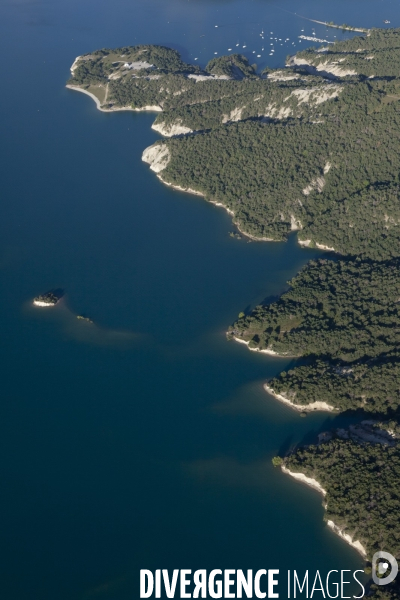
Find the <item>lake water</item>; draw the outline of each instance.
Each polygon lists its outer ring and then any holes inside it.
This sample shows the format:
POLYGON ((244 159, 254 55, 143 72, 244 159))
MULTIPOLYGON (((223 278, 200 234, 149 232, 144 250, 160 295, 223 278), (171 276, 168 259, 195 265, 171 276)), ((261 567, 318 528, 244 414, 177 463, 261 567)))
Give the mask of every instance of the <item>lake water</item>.
POLYGON ((282 66, 286 55, 306 45, 297 36, 305 34, 332 40, 350 35, 312 23, 293 14, 365 26, 400 25, 399 3, 387 0, 317 1, 219 0, 105 0, 3 1, 0 6, 0 45, 2 53, 1 127, 0 312, 1 331, 0 474, 0 595, 3 600, 132 600, 139 597, 139 568, 237 569, 362 569, 361 557, 326 528, 320 496, 273 469, 270 458, 330 426, 332 419, 322 414, 302 418, 264 393, 262 383, 288 365, 288 361, 257 355, 225 339, 225 331, 240 311, 285 290, 288 281, 308 260, 322 253, 298 248, 294 236, 285 244, 250 243, 229 238, 230 216, 199 198, 166 189, 140 160, 143 149, 158 138, 150 128, 154 114, 103 114, 89 98, 64 88, 74 57, 98 48, 141 43, 163 44, 179 49, 186 60, 197 58, 201 66, 237 43, 252 62, 254 50, 263 56, 258 65, 282 66), (32 297, 56 287, 65 288, 66 296, 54 310, 42 311, 31 306, 32 297), (261 30, 288 42, 275 42, 274 57, 261 48, 261 30), (75 319, 78 313, 91 317, 97 326, 75 319))

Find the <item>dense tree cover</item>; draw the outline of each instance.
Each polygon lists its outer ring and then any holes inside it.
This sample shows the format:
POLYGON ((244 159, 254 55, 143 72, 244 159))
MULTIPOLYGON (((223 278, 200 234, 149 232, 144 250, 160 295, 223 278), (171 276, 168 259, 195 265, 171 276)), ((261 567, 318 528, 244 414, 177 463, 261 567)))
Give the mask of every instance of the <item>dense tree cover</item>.
MULTIPOLYGON (((363 407, 366 411, 383 413, 397 410, 399 404, 400 342, 400 253, 398 229, 400 225, 400 114, 400 30, 378 30, 329 47, 320 52, 311 49, 296 56, 327 71, 337 66, 357 73, 328 82, 322 77, 308 74, 301 65, 275 71, 268 68, 261 77, 240 54, 211 60, 205 70, 183 62, 176 51, 152 45, 100 50, 80 58, 69 83, 83 87, 100 86, 105 108, 160 106, 163 112, 156 119, 157 125, 178 123, 200 133, 162 141, 170 150, 170 161, 161 176, 167 182, 201 191, 207 199, 221 203, 233 213, 234 221, 244 233, 261 238, 284 240, 291 231, 299 228, 298 239, 310 245, 322 244, 352 258, 335 262, 324 260, 311 262, 290 284, 292 288, 275 304, 257 307, 249 316, 241 315, 228 334, 248 341, 252 347, 269 348, 286 355, 310 356, 310 362, 280 375, 269 385, 301 405, 322 399, 340 410, 363 407), (144 68, 129 69, 124 63, 145 62, 144 68)), ((325 444, 301 449, 285 459, 288 468, 316 477, 327 491, 327 517, 363 543, 371 556, 375 549, 389 549, 399 557, 400 531, 398 527, 400 459, 398 446, 361 445, 336 438, 325 444)), ((374 596, 382 600, 399 598, 397 588, 377 589, 374 596)))
POLYGON ((307 186, 312 178, 320 176, 326 162, 326 153, 319 146, 319 140, 312 134, 308 153, 303 152, 303 130, 296 122, 291 126, 264 124, 258 121, 246 121, 217 129, 208 134, 170 140, 168 144, 172 155, 171 161, 163 174, 163 179, 176 185, 189 186, 202 192, 206 198, 222 203, 235 214, 235 222, 246 232, 256 236, 283 240, 291 229, 291 215, 302 211, 297 201, 302 189, 307 186))
POLYGON ((389 419, 391 420, 382 421, 377 423, 377 425, 380 429, 384 429, 390 432, 392 436, 393 436, 398 439, 400 438, 400 423, 398 419, 389 419))
POLYGON ((140 61, 150 64, 153 68, 146 68, 135 71, 135 75, 149 75, 156 69, 160 74, 173 73, 201 73, 201 68, 183 62, 178 51, 166 47, 150 45, 138 45, 111 49, 105 48, 80 57, 69 83, 76 85, 85 85, 95 82, 102 82, 116 76, 123 80, 132 76, 132 72, 123 68, 124 64, 140 61))
POLYGON ((268 384, 275 392, 283 395, 297 404, 302 404, 306 405, 317 401, 323 401, 341 411, 359 408, 369 412, 382 413, 397 410, 400 402, 400 354, 396 352, 391 354, 383 354, 373 359, 354 362, 350 364, 342 361, 331 362, 326 360, 315 359, 311 364, 295 367, 272 379, 268 384))
POLYGON ((324 259, 310 262, 290 283, 290 289, 275 303, 257 306, 251 314, 240 319, 230 328, 230 335, 249 341, 251 347, 269 348, 279 353, 296 356, 309 355, 320 355, 349 362, 361 359, 365 360, 396 351, 400 342, 400 259, 379 262, 356 260, 335 262, 324 259))
POLYGON ((375 600, 400 600, 400 585, 396 582, 392 582, 394 583, 384 586, 380 586, 373 584, 370 589, 368 595, 364 599, 364 600, 373 598, 375 600))
POLYGON ((399 256, 400 252, 400 186, 396 183, 378 183, 369 185, 365 180, 366 187, 350 194, 320 213, 301 235, 313 239, 317 239, 319 243, 336 249, 343 254, 358 255, 362 257, 371 257, 378 260, 399 256))
POLYGON ((102 59, 102 55, 95 54, 80 61, 78 66, 75 71, 74 76, 75 77, 68 82, 77 85, 84 83, 88 85, 94 83, 106 83, 108 79, 108 74, 104 69, 104 65, 102 59))
POLYGON ((379 98, 379 90, 366 83, 351 85, 342 92, 337 100, 330 100, 322 106, 332 114, 325 116, 323 122, 315 123, 305 119, 280 122, 244 121, 221 126, 203 134, 167 141, 173 157, 163 173, 163 179, 171 183, 201 191, 207 198, 221 202, 234 213, 234 220, 241 230, 254 236, 283 240, 295 225, 301 228, 300 239, 327 245, 344 254, 362 255, 377 259, 393 256, 397 243, 397 227, 400 222, 398 176, 400 169, 400 157, 398 150, 400 139, 400 106, 395 103, 382 104, 379 98))
POLYGON ((163 173, 163 179, 170 183, 199 190, 208 198, 222 203, 233 212, 235 222, 243 232, 257 237, 282 240, 295 228, 300 228, 299 238, 310 244, 323 244, 345 254, 358 255, 383 260, 396 255, 400 211, 398 179, 400 168, 399 144, 400 140, 400 80, 386 74, 385 66, 390 67, 385 55, 396 52, 399 35, 397 30, 376 30, 370 35, 338 43, 326 52, 315 52, 318 60, 325 60, 331 51, 346 59, 351 56, 361 57, 363 49, 384 54, 378 78, 362 80, 345 78, 334 83, 325 81, 322 77, 303 75, 289 69, 285 72, 270 70, 260 78, 242 55, 214 58, 204 70, 184 63, 176 51, 158 46, 136 46, 112 50, 104 49, 82 57, 78 62, 70 83, 86 87, 95 83, 108 91, 100 96, 106 107, 159 105, 164 111, 156 118, 156 124, 168 126, 177 123, 202 134, 168 141, 172 158, 163 173), (145 61, 150 67, 134 71, 125 67, 125 62, 145 61), (223 76, 232 79, 214 79, 223 76))
POLYGON ((247 59, 243 55, 237 54, 230 54, 232 55, 214 58, 206 65, 205 71, 213 75, 220 76, 224 75, 236 79, 241 79, 246 76, 251 77, 255 75, 255 69, 249 64, 247 59))
MULTIPOLYGON (((170 73, 161 77, 157 74, 149 75, 145 77, 127 77, 122 80, 113 80, 109 82, 109 102, 114 106, 129 106, 138 107, 157 104, 164 110, 156 120, 156 123, 172 123, 179 122, 193 130, 204 130, 216 128, 231 120, 231 112, 240 109, 240 119, 263 117, 268 111, 278 111, 280 105, 285 98, 289 98, 293 91, 307 87, 318 89, 332 88, 331 83, 317 88, 312 76, 305 79, 283 82, 279 85, 273 81, 247 78, 240 81, 223 79, 215 79, 210 75, 202 75, 203 79, 197 81, 182 74, 170 73), (268 105, 276 108, 267 110, 268 105)), ((300 104, 295 95, 286 101, 286 106, 297 116, 306 115, 308 108, 306 104, 300 104)))
POLYGON ((343 69, 356 71, 356 78, 379 77, 392 77, 396 78, 400 75, 398 67, 400 60, 400 31, 396 29, 373 29, 368 35, 355 37, 343 42, 338 42, 325 48, 323 52, 311 48, 298 53, 297 57, 304 59, 312 65, 322 67, 327 63, 331 65, 336 62, 343 69))
POLYGON ((326 491, 326 519, 331 520, 341 529, 355 540, 359 540, 366 549, 369 560, 376 551, 383 550, 389 551, 400 560, 400 530, 399 525, 400 503, 400 446, 387 446, 379 444, 358 444, 351 440, 344 440, 335 437, 329 441, 318 445, 301 448, 284 459, 285 466, 294 472, 301 472, 316 479, 326 491))
POLYGON ((323 401, 340 410, 362 408, 368 411, 385 413, 389 410, 396 410, 400 403, 400 259, 383 262, 352 260, 334 262, 322 259, 310 262, 290 283, 290 289, 275 303, 257 306, 251 314, 242 316, 228 331, 228 336, 243 339, 254 348, 269 349, 284 355, 302 356, 311 355, 312 359, 308 364, 295 367, 274 378, 269 384, 276 392, 284 395, 295 403, 304 405, 317 401, 323 401))
POLYGON ((294 78, 284 82, 260 78, 244 56, 237 54, 212 59, 204 70, 182 62, 177 52, 167 48, 155 46, 138 46, 112 50, 106 49, 80 57, 69 84, 85 87, 95 84, 109 88, 104 108, 127 107, 139 108, 149 105, 157 105, 163 108, 163 113, 156 121, 168 124, 178 121, 194 130, 204 130, 219 126, 230 120, 230 114, 240 107, 240 113, 235 119, 257 118, 279 111, 283 100, 292 117, 313 114, 313 110, 292 92, 299 89, 312 88, 315 100, 326 89, 333 90, 332 86, 318 78, 308 75, 301 76, 288 69, 287 76, 294 78), (125 63, 144 61, 153 67, 132 70, 125 68, 125 63), (192 75, 201 75, 200 79, 194 79, 192 75))
POLYGON ((189 87, 186 80, 181 83, 182 92, 176 95, 170 93, 162 105, 164 114, 159 115, 156 122, 172 123, 179 120, 186 126, 194 130, 205 130, 217 128, 231 121, 242 121, 247 119, 274 118, 284 113, 292 117, 301 117, 308 118, 308 114, 314 118, 315 112, 313 105, 301 102, 301 97, 296 95, 301 90, 308 89, 315 99, 327 89, 334 95, 337 86, 327 83, 323 84, 313 76, 278 82, 268 79, 251 78, 247 77, 240 80, 228 80, 216 79, 199 81, 194 85, 189 87))

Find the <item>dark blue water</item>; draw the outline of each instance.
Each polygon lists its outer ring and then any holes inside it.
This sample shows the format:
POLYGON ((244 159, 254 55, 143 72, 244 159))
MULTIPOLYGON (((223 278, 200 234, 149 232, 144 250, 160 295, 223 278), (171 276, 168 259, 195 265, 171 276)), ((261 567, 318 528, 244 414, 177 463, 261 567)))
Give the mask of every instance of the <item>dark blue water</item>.
MULTIPOLYGON (((314 25, 289 13, 365 26, 381 26, 384 18, 400 26, 398 3, 382 0, 277 2, 244 0, 212 2, 208 0, 18 1, 0 4, 0 46, 3 58, 0 103, 1 142, 0 297, 1 346, 0 461, 0 595, 3 600, 138 599, 138 571, 142 568, 362 569, 362 559, 325 527, 320 496, 273 469, 270 458, 329 425, 326 415, 313 415, 304 419, 268 397, 261 388, 264 380, 286 367, 289 362, 260 356, 225 340, 225 330, 241 310, 283 292, 289 279, 317 252, 299 249, 293 237, 285 244, 250 243, 229 238, 230 219, 223 211, 199 199, 164 187, 140 160, 142 150, 158 138, 150 129, 154 114, 101 114, 90 99, 63 88, 75 56, 96 48, 155 42, 178 48, 187 60, 197 57, 201 64, 240 41, 250 56, 259 51, 261 29, 290 41, 258 61, 260 65, 280 66, 300 34, 311 35, 314 25), (64 287, 67 296, 53 311, 33 310, 31 298, 53 287, 64 287), (96 327, 76 319, 82 312, 96 321, 96 327)), ((315 24, 317 37, 331 39, 344 34, 315 24)))

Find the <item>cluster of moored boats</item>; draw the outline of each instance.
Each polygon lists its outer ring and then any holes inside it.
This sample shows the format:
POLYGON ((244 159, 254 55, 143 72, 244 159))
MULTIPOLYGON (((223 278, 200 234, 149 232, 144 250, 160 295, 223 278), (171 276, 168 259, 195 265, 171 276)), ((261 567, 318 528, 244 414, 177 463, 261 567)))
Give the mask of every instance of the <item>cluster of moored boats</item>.
MULTIPOLYGON (((286 42, 290 42, 290 38, 284 38, 273 37, 274 33, 271 30, 270 35, 270 44, 271 48, 270 49, 269 56, 274 56, 275 50, 275 42, 277 46, 279 42, 282 47, 286 42)), ((304 40, 311 41, 321 43, 328 43, 332 44, 334 42, 316 37, 315 28, 312 28, 312 36, 300 35, 298 37, 299 44, 304 40)), ((245 42, 242 46, 239 42, 235 44, 238 49, 241 45, 242 50, 247 48, 247 44, 245 42)), ((259 35, 262 40, 266 39, 266 35, 263 29, 259 35)), ((253 50, 251 53, 256 54, 257 58, 261 58, 263 54, 257 54, 257 50, 253 50)), ((232 52, 234 49, 234 47, 227 48, 228 52, 232 52)), ((261 52, 265 52, 265 45, 262 45, 261 52)), ((292 46, 296 46, 296 42, 292 41, 292 46)), ((391 21, 385 20, 384 23, 388 24, 391 21)), ((214 51, 214 55, 218 55, 218 51, 214 51)), ((219 25, 215 25, 214 28, 219 28, 219 25)), ((197 61, 199 57, 195 57, 194 60, 197 61)), ((301 31, 303 34, 305 30, 301 29, 301 31)), ((205 37, 203 35, 199 37, 205 37)), ((333 37, 336 38, 336 35, 333 37)))

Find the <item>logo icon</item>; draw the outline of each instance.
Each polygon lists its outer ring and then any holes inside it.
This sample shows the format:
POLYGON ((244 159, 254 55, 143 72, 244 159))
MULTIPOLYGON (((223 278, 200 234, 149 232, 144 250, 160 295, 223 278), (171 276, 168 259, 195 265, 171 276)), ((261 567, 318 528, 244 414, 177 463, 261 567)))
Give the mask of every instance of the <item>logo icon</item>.
POLYGON ((375 584, 382 585, 386 585, 392 582, 396 577, 398 573, 398 564, 394 556, 387 552, 381 551, 374 554, 372 564, 372 577, 375 584), (385 577, 382 576, 387 573, 389 574, 385 577))

